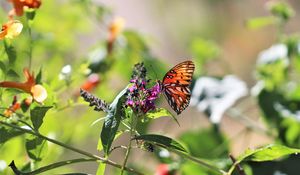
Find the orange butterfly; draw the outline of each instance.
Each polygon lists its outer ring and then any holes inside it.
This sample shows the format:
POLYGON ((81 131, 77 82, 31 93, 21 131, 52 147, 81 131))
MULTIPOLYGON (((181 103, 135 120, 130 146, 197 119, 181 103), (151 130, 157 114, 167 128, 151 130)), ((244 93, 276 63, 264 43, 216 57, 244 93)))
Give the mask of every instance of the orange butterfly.
POLYGON ((160 84, 167 100, 172 109, 179 115, 189 104, 191 95, 189 87, 192 81, 192 77, 194 72, 195 66, 193 62, 191 61, 185 61, 178 64, 168 71, 164 77, 162 82, 160 82, 160 84))

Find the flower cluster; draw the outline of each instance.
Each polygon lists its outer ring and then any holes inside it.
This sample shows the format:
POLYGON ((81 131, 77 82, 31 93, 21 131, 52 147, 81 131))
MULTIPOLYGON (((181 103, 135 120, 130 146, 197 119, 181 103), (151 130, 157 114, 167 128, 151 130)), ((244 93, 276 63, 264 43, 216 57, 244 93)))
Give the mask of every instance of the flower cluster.
POLYGON ((159 83, 155 84, 153 87, 149 88, 146 87, 150 80, 146 78, 146 75, 147 71, 143 63, 139 63, 135 65, 130 83, 132 83, 128 90, 126 105, 129 106, 136 112, 143 111, 141 112, 146 113, 150 110, 156 109, 155 108, 155 106, 154 101, 158 98, 160 93, 161 93, 161 87, 159 83))
POLYGON ((80 89, 80 94, 83 99, 87 102, 91 103, 90 104, 89 106, 95 106, 94 110, 97 111, 101 111, 108 112, 109 110, 109 104, 105 102, 105 101, 98 98, 86 91, 82 89, 80 89))
POLYGON ((18 16, 22 16, 24 12, 24 8, 28 8, 35 9, 39 8, 41 4, 41 0, 9 0, 13 5, 14 8, 11 11, 9 15, 12 19, 12 16, 16 15, 18 16))

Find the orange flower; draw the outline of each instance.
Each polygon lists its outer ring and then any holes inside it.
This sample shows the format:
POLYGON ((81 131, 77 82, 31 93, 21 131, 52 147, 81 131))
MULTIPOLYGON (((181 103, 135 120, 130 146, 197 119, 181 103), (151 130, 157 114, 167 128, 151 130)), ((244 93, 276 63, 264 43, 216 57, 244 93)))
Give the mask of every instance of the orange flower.
POLYGON ((82 85, 81 86, 80 88, 86 91, 90 92, 97 87, 97 86, 100 82, 100 79, 98 74, 93 74, 89 75, 89 76, 86 82, 82 85))
POLYGON ((109 26, 109 40, 112 41, 110 40, 115 40, 117 36, 121 33, 124 27, 125 21, 124 19, 120 17, 116 17, 109 26))
POLYGON ((25 68, 23 72, 24 72, 24 75, 27 81, 23 83, 7 81, 0 82, 0 87, 13 88, 19 89, 22 90, 27 93, 31 94, 34 100, 40 103, 42 103, 47 97, 47 92, 45 88, 42 85, 36 84, 34 76, 34 73, 30 74, 28 69, 25 68))
POLYGON ((120 17, 116 17, 109 26, 109 35, 107 45, 107 50, 109 54, 112 52, 113 48, 113 44, 117 37, 122 31, 124 27, 125 21, 124 19, 120 17))
POLYGON ((17 36, 21 33, 23 26, 21 22, 16 20, 11 20, 5 24, 2 25, 2 28, 0 34, 0 39, 9 38, 11 39, 17 36))
POLYGON ((9 108, 4 111, 3 115, 7 117, 11 117, 11 115, 17 111, 17 110, 21 108, 21 105, 18 101, 17 103, 17 98, 15 95, 12 103, 9 108))
POLYGON ((13 3, 14 8, 10 13, 10 17, 12 17, 15 13, 18 16, 22 16, 24 12, 24 7, 36 9, 40 7, 41 3, 41 0, 8 0, 12 3, 13 3))

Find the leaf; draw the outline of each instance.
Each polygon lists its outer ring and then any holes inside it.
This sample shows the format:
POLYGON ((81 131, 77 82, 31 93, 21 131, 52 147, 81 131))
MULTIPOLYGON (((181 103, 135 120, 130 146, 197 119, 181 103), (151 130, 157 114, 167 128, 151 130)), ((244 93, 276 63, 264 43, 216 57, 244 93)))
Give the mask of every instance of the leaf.
POLYGON ((10 139, 14 137, 18 136, 22 134, 24 134, 24 132, 22 131, 10 129, 8 129, 4 127, 0 127, 0 144, 2 144, 9 140, 10 139))
POLYGON ((45 156, 47 152, 48 146, 47 141, 41 138, 34 136, 28 136, 30 137, 26 138, 26 142, 25 144, 27 153, 30 158, 37 161, 41 161, 45 156))
POLYGON ((242 161, 249 160, 258 162, 265 161, 269 161, 277 159, 281 157, 286 156, 292 154, 296 154, 300 153, 300 149, 291 148, 281 145, 272 144, 265 146, 265 147, 253 150, 248 150, 237 159, 237 161, 238 163, 242 161))
POLYGON ((21 76, 17 75, 19 74, 14 71, 15 70, 9 69, 7 73, 7 76, 14 78, 18 78, 21 76))
POLYGON ((30 110, 30 117, 33 125, 36 130, 38 130, 42 124, 43 123, 43 119, 47 111, 51 108, 53 107, 51 106, 45 106, 43 107, 35 107, 34 109, 30 110))
POLYGON ((169 111, 163 108, 157 108, 154 110, 150 111, 146 113, 146 117, 148 118, 155 119, 162 117, 169 116, 173 116, 169 111))
POLYGON ((276 19, 272 16, 269 16, 265 17, 261 17, 253 18, 247 21, 246 24, 247 28, 252 29, 258 29, 271 25, 276 23, 276 19))
POLYGON ((134 138, 134 139, 148 141, 148 142, 152 142, 160 146, 167 148, 178 150, 183 152, 187 152, 187 150, 179 143, 171 138, 165 136, 153 134, 148 134, 146 135, 141 135, 134 138))
POLYGON ((123 105, 125 102, 125 94, 127 91, 127 86, 125 89, 120 92, 111 104, 110 106, 110 110, 109 110, 102 127, 101 135, 100 136, 104 152, 106 156, 109 154, 111 145, 113 141, 118 130, 119 125, 122 117, 125 117, 125 112, 123 106, 123 105))
POLYGON ((42 77, 42 68, 40 68, 40 70, 35 79, 36 80, 36 84, 43 84, 41 83, 42 77))
POLYGON ((4 43, 5 51, 8 57, 9 63, 10 65, 14 64, 17 58, 17 56, 16 49, 10 44, 12 43, 8 43, 6 40, 4 43))
POLYGON ((6 73, 6 67, 4 63, 5 62, 0 61, 0 68, 5 75, 6 73))
POLYGON ((96 175, 104 175, 105 174, 106 164, 101 162, 100 162, 97 170, 96 175))
POLYGON ((175 116, 170 112, 166 109, 162 108, 157 108, 154 110, 152 110, 146 113, 146 117, 152 119, 156 119, 162 117, 171 117, 175 120, 178 125, 179 125, 179 123, 175 116))

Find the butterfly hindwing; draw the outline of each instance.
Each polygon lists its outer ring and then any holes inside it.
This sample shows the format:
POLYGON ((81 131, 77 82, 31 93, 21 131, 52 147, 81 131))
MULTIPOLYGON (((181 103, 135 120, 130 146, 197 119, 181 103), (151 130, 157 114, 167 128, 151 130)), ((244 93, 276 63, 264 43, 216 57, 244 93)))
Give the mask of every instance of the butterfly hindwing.
POLYGON ((189 105, 190 100, 190 96, 191 96, 189 87, 191 83, 195 67, 194 63, 191 61, 185 61, 181 63, 180 63, 167 72, 163 79, 162 84, 164 92, 169 104, 176 113, 179 114, 189 105))

